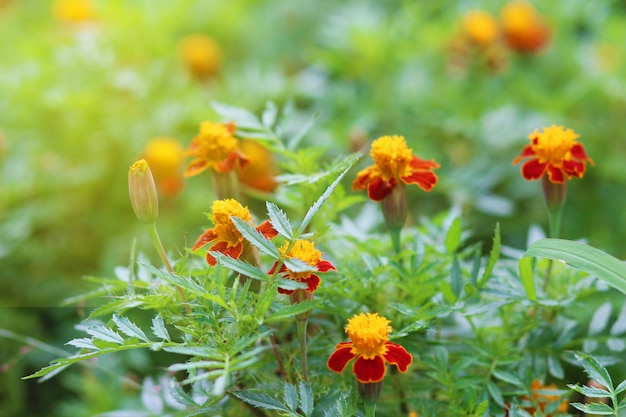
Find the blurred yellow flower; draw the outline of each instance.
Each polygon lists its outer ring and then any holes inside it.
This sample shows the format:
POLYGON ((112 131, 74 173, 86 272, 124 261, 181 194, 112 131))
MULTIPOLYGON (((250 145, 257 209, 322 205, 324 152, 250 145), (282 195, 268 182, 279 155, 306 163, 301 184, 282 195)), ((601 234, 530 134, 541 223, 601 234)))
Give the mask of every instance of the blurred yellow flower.
POLYGON ((95 20, 96 14, 92 1, 88 0, 55 0, 53 4, 53 14, 60 20, 75 23, 81 23, 95 20))
POLYGON ((219 70, 221 66, 223 57, 222 50, 216 41, 211 37, 201 34, 194 34, 186 37, 181 40, 179 46, 179 54, 182 62, 190 73, 195 77, 199 79, 204 79, 215 75, 219 70))
POLYGON ((467 13, 465 15, 462 22, 465 33, 471 40, 480 45, 485 46, 497 41, 500 33, 497 21, 495 17, 489 13, 484 11, 475 10, 467 13))
POLYGON ((174 139, 166 137, 157 137, 149 141, 145 147, 142 156, 148 163, 152 171, 156 183, 161 195, 169 196, 174 195, 182 189, 184 183, 182 173, 182 167, 184 160, 184 150, 182 144, 174 139))
POLYGON ((500 18, 504 37, 507 44, 513 51, 529 53, 538 51, 548 43, 550 36, 550 32, 548 26, 540 14, 535 9, 533 5, 525 1, 515 0, 506 4, 501 11, 500 18))
POLYGON ((278 184, 275 178, 277 170, 273 154, 265 147, 257 141, 251 140, 241 140, 239 147, 242 152, 249 159, 249 163, 238 172, 238 178, 241 183, 254 189, 266 192, 273 192, 276 188, 278 184))

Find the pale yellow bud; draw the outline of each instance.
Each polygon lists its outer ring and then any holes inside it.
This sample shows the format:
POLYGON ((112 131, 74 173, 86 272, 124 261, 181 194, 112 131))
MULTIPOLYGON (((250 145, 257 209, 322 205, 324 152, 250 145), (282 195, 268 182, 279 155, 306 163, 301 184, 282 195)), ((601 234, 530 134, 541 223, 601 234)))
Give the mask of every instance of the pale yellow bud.
POLYGON ((154 179, 148 164, 143 158, 133 164, 130 168, 128 180, 129 186, 129 194, 132 207, 138 219, 144 223, 150 223, 155 222, 158 216, 158 197, 154 179))

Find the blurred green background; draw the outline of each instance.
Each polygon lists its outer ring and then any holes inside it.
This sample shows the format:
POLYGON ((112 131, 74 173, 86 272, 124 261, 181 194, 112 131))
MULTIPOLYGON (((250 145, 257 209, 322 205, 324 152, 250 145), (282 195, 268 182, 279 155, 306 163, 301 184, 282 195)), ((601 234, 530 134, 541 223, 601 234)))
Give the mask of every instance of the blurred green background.
MULTIPOLYGON (((341 2, 329 0, 131 1, 47 1, 1 0, 0 11, 0 328, 60 347, 74 335, 73 325, 82 317, 81 307, 61 305, 65 298, 93 289, 84 276, 110 276, 118 265, 127 265, 134 238, 139 249, 153 256, 141 224, 134 218, 127 196, 127 171, 153 137, 172 137, 187 147, 203 120, 217 120, 209 103, 216 101, 260 113, 269 100, 282 107, 291 100, 300 113, 320 113, 303 145, 326 147, 329 157, 354 151, 382 134, 403 134, 417 155, 440 162, 440 183, 426 201, 412 201, 426 217, 455 205, 463 208, 463 221, 475 240, 491 239, 495 222, 500 222, 504 244, 524 249, 530 225, 547 226, 539 182, 525 182, 511 163, 534 129, 555 124, 575 129, 595 163, 581 180, 571 181, 561 236, 581 240, 626 259, 626 203, 624 161, 626 157, 626 2, 622 0, 565 0, 535 3, 535 7, 551 33, 541 51, 521 54, 498 44, 485 51, 464 38, 462 20, 469 10, 483 10, 497 17, 505 1, 462 1, 356 0, 341 2), (215 70, 201 76, 189 71, 181 57, 181 41, 193 33, 212 37, 222 51, 215 57, 215 70)), ((79 368, 45 384, 18 379, 44 366, 56 354, 23 347, 27 344, 12 332, 0 336, 0 416, 40 416, 92 415, 116 408, 132 389, 122 383, 110 384, 79 368)), ((204 226, 212 198, 207 175, 189 179, 176 194, 162 197, 159 225, 165 246, 173 253, 182 253, 204 226)), ((125 359, 138 374, 152 365, 147 357, 130 355, 125 359)))

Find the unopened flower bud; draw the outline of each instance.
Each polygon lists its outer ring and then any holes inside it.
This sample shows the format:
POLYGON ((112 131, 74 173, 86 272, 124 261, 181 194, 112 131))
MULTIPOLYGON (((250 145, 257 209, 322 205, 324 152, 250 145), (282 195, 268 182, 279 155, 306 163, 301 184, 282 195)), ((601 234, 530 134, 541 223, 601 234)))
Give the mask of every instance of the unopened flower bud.
POLYGON ((129 194, 132 207, 138 219, 144 223, 150 223, 155 222, 158 216, 158 198, 154 179, 148 164, 143 158, 133 164, 130 168, 128 180, 129 186, 129 194))

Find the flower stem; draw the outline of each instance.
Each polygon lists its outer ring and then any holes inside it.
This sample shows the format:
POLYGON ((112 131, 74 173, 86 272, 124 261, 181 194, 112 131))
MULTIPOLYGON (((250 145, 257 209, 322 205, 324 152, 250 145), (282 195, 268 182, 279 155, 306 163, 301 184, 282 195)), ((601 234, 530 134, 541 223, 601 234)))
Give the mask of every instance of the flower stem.
POLYGON ((365 415, 367 417, 375 417, 376 411, 376 402, 375 400, 372 400, 368 401, 364 401, 365 415))
POLYGON ((224 172, 211 171, 211 173, 214 191, 217 199, 224 199, 231 198, 237 200, 240 198, 239 185, 235 171, 224 172))
POLYGON ((301 359, 303 380, 308 383, 308 373, 307 350, 307 329, 308 319, 306 318, 302 320, 297 320, 297 329, 299 338, 301 355, 301 359))
MULTIPOLYGON (((165 267, 169 273, 174 273, 174 271, 159 237, 155 221, 148 223, 144 223, 149 235, 151 240, 165 267)), ((191 314, 191 310, 186 296, 183 290, 180 286, 176 286, 178 292, 184 305, 185 310, 187 314, 191 314)))
POLYGON ((394 250, 396 254, 400 254, 401 250, 401 229, 397 228, 399 229, 389 229, 389 232, 394 250))

